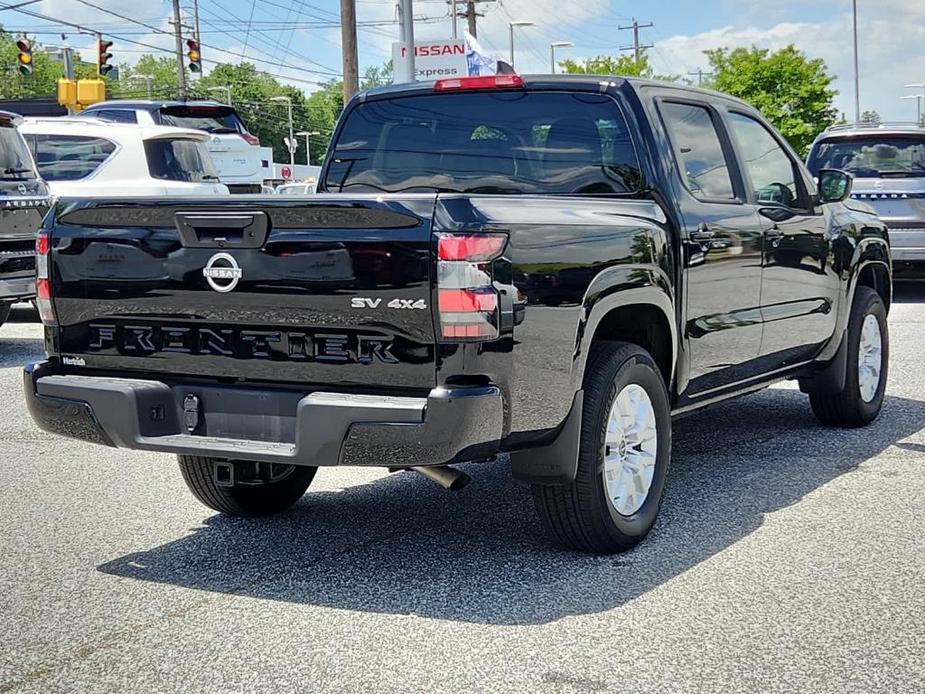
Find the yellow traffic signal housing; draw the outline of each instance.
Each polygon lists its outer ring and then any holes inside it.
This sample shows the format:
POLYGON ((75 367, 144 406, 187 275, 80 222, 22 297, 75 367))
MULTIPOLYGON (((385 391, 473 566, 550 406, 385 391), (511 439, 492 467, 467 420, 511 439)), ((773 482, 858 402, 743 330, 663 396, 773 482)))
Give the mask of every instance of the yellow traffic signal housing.
POLYGON ((31 75, 34 69, 31 42, 23 37, 16 42, 18 53, 18 68, 20 73, 25 76, 31 75))
POLYGON ((57 96, 59 105, 72 108, 77 105, 77 81, 62 78, 58 80, 57 89, 57 96))
POLYGON ((189 70, 194 73, 198 73, 202 71, 200 46, 197 40, 193 39, 189 39, 186 41, 188 49, 187 52, 188 66, 189 70))
POLYGON ((105 81, 100 79, 85 79, 77 81, 77 97, 76 101, 82 106, 86 106, 106 100, 105 81))

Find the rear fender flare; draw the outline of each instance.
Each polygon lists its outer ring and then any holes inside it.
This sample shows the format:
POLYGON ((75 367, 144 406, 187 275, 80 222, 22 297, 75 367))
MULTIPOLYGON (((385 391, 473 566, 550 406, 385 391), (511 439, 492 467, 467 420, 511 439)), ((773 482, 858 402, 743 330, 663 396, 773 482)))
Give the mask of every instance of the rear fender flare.
POLYGON ((669 389, 675 377, 679 349, 677 322, 675 316, 675 307, 670 281, 661 267, 644 265, 613 266, 595 277, 585 295, 580 315, 572 366, 572 385, 576 393, 582 386, 587 358, 594 335, 601 323, 611 311, 623 307, 637 305, 653 306, 662 313, 669 328, 671 345, 671 357, 670 376, 666 384, 669 389))

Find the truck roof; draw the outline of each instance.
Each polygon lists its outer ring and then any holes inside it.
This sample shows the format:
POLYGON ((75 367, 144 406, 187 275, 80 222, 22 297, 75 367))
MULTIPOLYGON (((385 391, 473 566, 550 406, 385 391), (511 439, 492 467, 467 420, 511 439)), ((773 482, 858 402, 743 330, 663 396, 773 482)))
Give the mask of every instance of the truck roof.
MULTIPOLYGON (((712 100, 723 99, 753 110, 752 106, 739 98, 717 91, 672 82, 632 77, 625 77, 609 75, 579 74, 528 74, 520 75, 527 88, 565 88, 572 87, 583 91, 592 90, 599 90, 602 82, 612 83, 616 86, 628 84, 635 89, 643 87, 656 87, 708 97, 712 100)), ((419 81, 415 82, 386 85, 363 91, 360 98, 379 97, 394 94, 404 94, 432 92, 437 81, 419 81)))

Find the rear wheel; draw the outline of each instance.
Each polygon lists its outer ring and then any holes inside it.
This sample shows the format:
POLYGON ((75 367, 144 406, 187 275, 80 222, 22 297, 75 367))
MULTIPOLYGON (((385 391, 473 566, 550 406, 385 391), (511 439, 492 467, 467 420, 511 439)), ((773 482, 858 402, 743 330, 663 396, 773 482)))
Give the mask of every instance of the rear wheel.
POLYGON ((844 389, 839 393, 810 392, 811 406, 815 415, 823 424, 842 427, 860 427, 871 423, 879 414, 883 403, 888 372, 889 340, 886 309, 880 296, 869 287, 859 287, 857 292, 845 336, 847 343, 847 370, 844 389))
POLYGON ((559 544, 569 549, 605 554, 628 550, 643 540, 654 524, 660 504, 670 459, 671 426, 668 394, 658 368, 648 353, 637 346, 624 343, 602 343, 593 345, 588 361, 585 383, 577 476, 572 484, 561 486, 533 486, 533 498, 542 523, 550 536, 559 544))
POLYGON ((271 463, 244 461, 227 461, 204 457, 179 455, 178 459, 182 475, 188 487, 199 501, 210 508, 225 514, 239 516, 257 516, 273 514, 288 509, 302 497, 313 479, 318 468, 271 463))

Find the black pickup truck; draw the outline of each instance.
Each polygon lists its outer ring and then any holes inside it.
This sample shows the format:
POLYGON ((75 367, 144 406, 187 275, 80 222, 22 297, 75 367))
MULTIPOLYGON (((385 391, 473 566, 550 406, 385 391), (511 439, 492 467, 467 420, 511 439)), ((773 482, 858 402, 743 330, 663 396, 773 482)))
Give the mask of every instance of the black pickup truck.
POLYGON ((797 379, 823 424, 852 427, 870 423, 881 409, 887 373, 891 265, 887 231, 870 209, 847 199, 852 179, 840 171, 822 170, 818 187, 793 151, 753 107, 720 94, 668 84, 617 78, 503 75, 396 86, 361 93, 350 101, 334 133, 315 196, 295 198, 60 200, 38 237, 38 286, 48 359, 25 368, 25 393, 33 418, 45 430, 111 446, 176 453, 187 485, 203 503, 223 513, 255 515, 286 509, 304 494, 319 466, 372 466, 416 470, 452 489, 466 480, 451 464, 509 454, 514 476, 530 485, 540 517, 553 538, 567 547, 601 553, 625 550, 639 542, 653 526, 666 480, 671 450, 671 418, 785 379, 797 379))
POLYGON ((44 182, 40 179, 28 147, 16 128, 22 118, 12 113, 0 111, 0 325, 5 322, 15 302, 32 299, 35 294, 35 257, 34 250, 36 233, 49 206, 48 192, 44 182))

